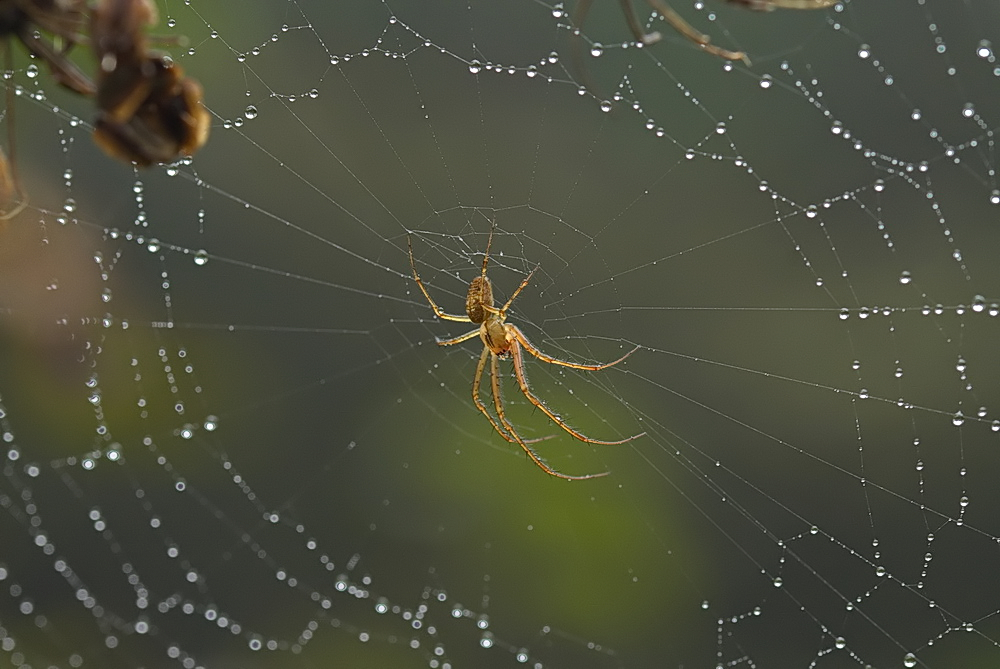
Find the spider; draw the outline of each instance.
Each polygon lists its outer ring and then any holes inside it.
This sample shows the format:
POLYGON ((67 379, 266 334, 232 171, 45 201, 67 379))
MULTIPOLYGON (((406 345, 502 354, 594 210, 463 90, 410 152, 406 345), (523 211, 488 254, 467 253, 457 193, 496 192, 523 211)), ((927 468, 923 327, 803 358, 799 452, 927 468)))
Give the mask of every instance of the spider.
POLYGON ((98 111, 94 134, 95 141, 106 153, 124 162, 134 162, 140 166, 174 160, 180 155, 191 155, 207 141, 210 117, 201 104, 202 89, 196 80, 184 76, 182 69, 163 55, 148 51, 144 28, 157 22, 156 10, 149 0, 101 0, 92 11, 91 38, 99 63, 96 95, 98 111))
POLYGON ((444 312, 431 297, 418 274, 415 264, 411 240, 408 238, 409 257, 414 279, 436 316, 444 320, 477 324, 478 328, 453 338, 437 341, 438 345, 447 346, 461 343, 479 335, 484 345, 471 387, 474 404, 486 417, 496 432, 509 442, 518 444, 535 464, 549 475, 567 480, 580 480, 606 476, 609 472, 576 476, 564 474, 550 467, 529 445, 542 439, 524 440, 506 417, 500 393, 500 373, 498 359, 508 357, 512 359, 518 386, 527 399, 566 432, 581 441, 594 444, 613 445, 626 443, 645 435, 641 433, 618 441, 604 441, 588 437, 568 425, 531 392, 526 376, 523 350, 547 363, 580 370, 595 371, 617 365, 641 347, 636 347, 618 359, 608 363, 591 365, 560 360, 544 353, 534 346, 517 326, 506 322, 507 312, 512 303, 529 282, 535 270, 527 275, 507 301, 499 309, 495 307, 491 282, 486 274, 495 223, 488 240, 480 274, 470 282, 466 300, 466 315, 455 315, 444 312), (490 363, 490 383, 497 419, 490 414, 480 396, 480 387, 487 359, 490 363))
MULTIPOLYGON (((663 0, 646 0, 647 4, 679 33, 709 53, 730 60, 741 60, 750 65, 746 52, 738 51, 730 51, 711 44, 709 36, 699 32, 687 22, 663 0)), ((726 1, 756 11, 768 11, 778 8, 801 9, 820 9, 831 6, 841 0, 728 0, 726 1)), ((623 12, 629 27, 636 41, 646 46, 655 43, 662 38, 659 32, 646 33, 636 14, 631 0, 619 0, 623 12)), ((576 12, 576 24, 581 27, 593 0, 579 0, 576 12)))
MULTIPOLYGON (((174 160, 181 155, 190 155, 205 143, 209 128, 209 114, 201 104, 202 87, 165 56, 148 50, 144 28, 156 22, 156 9, 150 0, 97 0, 92 4, 85 0, 0 0, 0 39, 18 38, 33 56, 46 63, 59 84, 83 96, 96 96, 98 110, 93 139, 107 154, 124 162, 142 166, 174 160), (96 84, 67 57, 67 52, 76 44, 89 44, 100 62, 96 84)), ((27 206, 27 198, 17 176, 16 146, 13 140, 13 86, 7 85, 8 140, 10 159, 0 150, 0 208, 12 201, 16 192, 18 202, 9 211, 0 211, 0 221, 11 219, 27 206)))

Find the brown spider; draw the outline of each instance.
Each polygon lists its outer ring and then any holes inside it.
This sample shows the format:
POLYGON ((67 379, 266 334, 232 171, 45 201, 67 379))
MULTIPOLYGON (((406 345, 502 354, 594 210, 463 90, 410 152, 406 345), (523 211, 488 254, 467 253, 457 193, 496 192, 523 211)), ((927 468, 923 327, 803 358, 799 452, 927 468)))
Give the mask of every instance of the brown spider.
MULTIPOLYGON (((704 51, 729 60, 741 60, 750 65, 746 52, 738 51, 730 51, 711 44, 709 36, 698 31, 686 21, 663 0, 646 0, 647 4, 680 34, 701 47, 704 51)), ((801 9, 805 10, 820 9, 834 5, 841 0, 725 0, 729 2, 756 11, 770 11, 776 8, 801 9)), ((643 27, 635 13, 632 0, 619 0, 623 12, 629 27, 636 41, 644 45, 654 44, 662 38, 659 32, 645 33, 643 27)), ((580 0, 577 6, 575 24, 581 26, 592 4, 592 0, 580 0)))
MULTIPOLYGON (((0 0, 0 39, 16 36, 33 55, 47 64, 59 84, 84 96, 96 96, 98 111, 93 139, 107 154, 124 162, 146 166, 192 154, 207 141, 210 116, 201 104, 202 88, 164 55, 148 50, 145 28, 157 21, 156 9, 149 0, 98 0, 92 5, 86 0, 0 0), (89 44, 100 62, 96 85, 65 56, 75 44, 89 44)), ((7 85, 7 103, 10 161, 0 150, 0 206, 12 201, 16 192, 18 203, 8 211, 0 211, 0 221, 12 218, 27 206, 27 198, 17 176, 15 144, 13 140, 13 86, 7 85)))
POLYGON ((567 475, 553 469, 528 445, 541 440, 524 440, 506 417, 500 393, 499 358, 510 356, 519 388, 528 400, 561 428, 578 440, 589 443, 607 445, 623 444, 643 436, 642 433, 617 441, 606 441, 589 438, 568 425, 531 392, 526 376, 522 348, 544 362, 580 370, 597 371, 620 363, 641 347, 637 346, 620 358, 608 363, 592 365, 569 362, 552 357, 542 352, 531 343, 517 326, 506 322, 507 311, 514 300, 528 284, 535 270, 528 274, 504 305, 500 309, 495 308, 491 282, 486 274, 490 248, 495 228, 495 223, 489 237, 480 274, 471 281, 467 295, 465 316, 448 314, 437 305, 429 294, 418 274, 415 264, 411 241, 408 237, 409 256, 414 279, 437 317, 445 320, 478 324, 478 328, 459 336, 436 342, 442 346, 458 344, 479 335, 484 344, 472 385, 472 394, 475 405, 487 418, 497 433, 509 442, 518 444, 538 467, 555 477, 572 480, 590 479, 605 476, 610 472, 577 476, 567 475), (488 411, 480 396, 480 386, 487 359, 490 359, 491 390, 499 423, 488 411))
POLYGON ((202 89, 196 80, 184 76, 181 68, 162 55, 148 50, 144 29, 157 21, 156 8, 147 0, 101 0, 92 11, 91 34, 93 48, 99 60, 97 91, 98 114, 95 123, 94 140, 106 153, 120 160, 142 166, 174 160, 180 155, 190 155, 206 143, 211 117, 201 104, 202 89))

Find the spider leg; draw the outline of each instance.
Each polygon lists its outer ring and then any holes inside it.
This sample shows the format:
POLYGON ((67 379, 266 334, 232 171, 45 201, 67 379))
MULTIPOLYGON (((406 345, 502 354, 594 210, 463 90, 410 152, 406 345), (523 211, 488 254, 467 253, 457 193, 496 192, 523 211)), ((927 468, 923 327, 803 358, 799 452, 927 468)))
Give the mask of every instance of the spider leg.
MULTIPOLYGON (((485 347, 484 354, 481 358, 476 380, 478 382, 481 375, 486 354, 491 352, 491 388, 498 417, 503 426, 536 465, 551 476, 569 480, 582 480, 606 476, 608 472, 578 476, 568 475, 553 469, 532 449, 528 446, 528 442, 522 439, 515 429, 506 418, 500 394, 500 387, 499 382, 500 374, 497 361, 498 357, 485 347)), ((497 427, 492 418, 487 414, 494 426, 497 427)))
POLYGON ((494 218, 492 222, 490 231, 485 251, 484 252, 484 257, 482 265, 481 275, 485 280, 489 256, 490 258, 490 250, 495 230, 496 230, 496 222, 494 218))
MULTIPOLYGON (((661 38, 661 34, 656 31, 645 33, 644 28, 639 21, 636 15, 632 4, 632 0, 620 0, 620 4, 628 25, 636 40, 643 45, 650 45, 658 42, 661 38)), ((591 3, 587 0, 587 5, 591 3)))
MULTIPOLYGON (((409 235, 407 239, 408 243, 409 258, 414 279, 423 294, 429 303, 437 317, 446 320, 461 322, 471 322, 467 316, 454 315, 444 312, 435 302, 430 295, 419 276, 416 268, 413 254, 412 243, 409 235)), ((448 342, 452 344, 458 342, 448 342)))
MULTIPOLYGON (((522 392, 530 402, 542 411, 564 430, 580 441, 604 445, 617 445, 629 442, 645 435, 644 432, 621 440, 607 441, 590 438, 570 427, 531 392, 525 375, 523 355, 521 348, 520 338, 516 338, 511 344, 511 351, 516 378, 522 392)), ((516 330, 514 326, 510 327, 516 330)))
POLYGON ((536 267, 523 279, 521 283, 504 305, 498 309, 491 305, 483 304, 481 305, 484 310, 490 313, 498 315, 505 316, 508 309, 513 302, 523 289, 529 284, 530 280, 538 267, 536 267))
POLYGON ((592 365, 575 363, 555 358, 544 353, 532 344, 529 341, 521 330, 512 324, 505 324, 505 328, 530 354, 543 361, 549 363, 581 370, 592 371, 598 371, 615 365, 623 361, 636 351, 642 347, 637 346, 618 359, 607 363, 592 365))
POLYGON ((679 33, 691 41, 697 44, 704 50, 714 55, 730 60, 741 60, 750 65, 749 59, 743 51, 730 51, 714 45, 710 43, 710 37, 698 31, 686 21, 663 0, 645 0, 649 5, 679 33))
POLYGON ((468 340, 480 334, 480 328, 476 329, 459 336, 449 339, 442 340, 438 338, 437 343, 440 346, 454 345, 468 340))
MULTIPOLYGON (((0 213, 0 221, 6 221, 15 217, 28 206, 28 198, 21 184, 17 168, 17 148, 15 138, 15 104, 13 86, 9 84, 6 88, 7 142, 10 158, 0 150, 0 213), (17 203, 9 210, 3 210, 7 205, 14 200, 16 195, 17 203)), ((12 72, 10 42, 5 39, 4 44, 4 61, 7 70, 12 72)))
MULTIPOLYGON (((521 440, 511 437, 496 421, 488 411, 480 396, 481 381, 487 358, 491 353, 490 349, 484 346, 483 352, 478 363, 473 383, 472 390, 473 399, 476 406, 487 418, 497 433, 501 435, 507 442, 521 444, 521 440)), ((528 440, 523 440, 524 443, 535 443, 552 438, 554 434, 536 439, 528 440)), ((496 390, 494 390, 494 398, 496 403, 498 396, 496 390)))
POLYGON ((71 61, 66 56, 66 50, 59 51, 50 43, 40 37, 35 37, 33 31, 25 29, 17 32, 22 44, 38 58, 47 63, 58 83, 75 92, 87 96, 95 95, 96 90, 94 83, 71 61))

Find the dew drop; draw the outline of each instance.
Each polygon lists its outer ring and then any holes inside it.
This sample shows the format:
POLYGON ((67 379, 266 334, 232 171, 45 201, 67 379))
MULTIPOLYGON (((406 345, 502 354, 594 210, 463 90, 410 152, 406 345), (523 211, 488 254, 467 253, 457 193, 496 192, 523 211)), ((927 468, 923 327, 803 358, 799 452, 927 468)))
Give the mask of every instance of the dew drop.
POLYGON ((252 120, 258 117, 258 109, 253 105, 248 105, 245 110, 244 115, 248 120, 252 120))

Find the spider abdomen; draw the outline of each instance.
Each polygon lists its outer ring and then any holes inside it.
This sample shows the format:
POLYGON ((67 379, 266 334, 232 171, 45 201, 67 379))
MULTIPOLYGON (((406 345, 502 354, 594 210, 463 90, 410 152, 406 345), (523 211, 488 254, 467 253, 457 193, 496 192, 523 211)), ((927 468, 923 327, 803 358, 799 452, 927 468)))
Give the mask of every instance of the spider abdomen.
POLYGON ((466 304, 467 315, 472 323, 477 324, 483 323, 489 313, 483 307, 484 304, 490 307, 494 307, 494 302, 491 282, 486 276, 478 276, 471 281, 467 295, 466 304))

